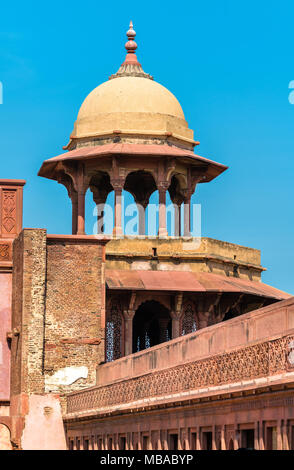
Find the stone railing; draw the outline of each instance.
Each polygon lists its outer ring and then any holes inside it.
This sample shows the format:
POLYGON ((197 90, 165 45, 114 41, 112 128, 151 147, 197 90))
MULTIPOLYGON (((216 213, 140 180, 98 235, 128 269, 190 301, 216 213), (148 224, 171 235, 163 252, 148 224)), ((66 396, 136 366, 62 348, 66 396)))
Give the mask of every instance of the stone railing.
POLYGON ((171 399, 182 392, 195 391, 213 386, 219 386, 225 384, 241 385, 241 381, 247 381, 251 379, 265 378, 294 370, 291 353, 294 342, 294 330, 292 334, 288 334, 275 339, 262 342, 238 349, 234 351, 213 356, 204 359, 183 364, 163 370, 150 372, 125 380, 103 386, 97 386, 87 390, 70 394, 67 398, 67 414, 93 410, 97 412, 112 408, 116 405, 125 404, 144 404, 145 399, 150 399, 154 397, 166 399, 171 399))

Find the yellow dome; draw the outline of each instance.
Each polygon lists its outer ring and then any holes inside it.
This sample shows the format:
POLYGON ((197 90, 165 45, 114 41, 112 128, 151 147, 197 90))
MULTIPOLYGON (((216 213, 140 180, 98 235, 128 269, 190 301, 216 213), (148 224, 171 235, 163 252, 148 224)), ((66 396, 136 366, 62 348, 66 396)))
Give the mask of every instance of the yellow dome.
POLYGON ((176 138, 191 142, 193 141, 193 131, 189 129, 179 102, 172 93, 163 86, 156 82, 147 78, 135 76, 122 76, 110 80, 97 87, 87 96, 80 109, 71 137, 75 139, 109 135, 118 132, 129 135, 140 134, 153 136, 171 134, 176 138))

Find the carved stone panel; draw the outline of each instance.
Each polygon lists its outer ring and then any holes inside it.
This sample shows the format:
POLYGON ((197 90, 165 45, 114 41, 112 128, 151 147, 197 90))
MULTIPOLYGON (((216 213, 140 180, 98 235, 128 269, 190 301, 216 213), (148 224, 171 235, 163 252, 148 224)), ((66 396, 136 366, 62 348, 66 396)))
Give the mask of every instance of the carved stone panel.
POLYGON ((3 190, 2 193, 2 228, 1 226, 2 235, 11 234, 16 233, 16 198, 17 194, 16 190, 12 190, 3 190))

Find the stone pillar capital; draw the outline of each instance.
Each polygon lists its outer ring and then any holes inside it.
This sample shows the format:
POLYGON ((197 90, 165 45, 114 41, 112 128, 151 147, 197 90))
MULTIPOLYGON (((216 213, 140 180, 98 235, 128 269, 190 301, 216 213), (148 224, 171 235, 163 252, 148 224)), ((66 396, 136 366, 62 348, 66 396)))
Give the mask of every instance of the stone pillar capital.
POLYGON ((171 310, 170 313, 171 318, 174 320, 180 320, 181 314, 182 312, 179 310, 171 310))
POLYGON ((169 186, 170 185, 168 181, 159 181, 157 185, 158 191, 161 192, 168 190, 169 186))
POLYGON ((111 184, 115 192, 116 191, 122 191, 123 189, 124 183, 124 179, 122 178, 111 178, 111 184))
POLYGON ((123 315, 125 320, 131 320, 133 319, 135 314, 135 310, 125 309, 127 310, 123 310, 123 315))

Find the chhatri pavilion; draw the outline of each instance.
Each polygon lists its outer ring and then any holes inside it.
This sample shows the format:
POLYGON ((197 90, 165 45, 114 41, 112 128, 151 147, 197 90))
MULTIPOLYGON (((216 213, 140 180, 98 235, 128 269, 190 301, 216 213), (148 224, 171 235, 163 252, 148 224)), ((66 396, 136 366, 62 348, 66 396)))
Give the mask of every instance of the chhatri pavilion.
POLYGON ((22 194, 25 181, 0 179, 0 351, 4 360, 0 364, 0 449, 193 450, 237 449, 242 447, 259 449, 294 449, 294 413, 293 408, 294 368, 294 297, 263 283, 259 250, 209 238, 194 237, 192 229, 198 223, 193 218, 191 198, 199 184, 208 183, 226 171, 226 166, 194 153, 198 144, 176 97, 144 71, 136 56, 135 32, 131 23, 127 33, 126 58, 116 73, 90 93, 82 104, 64 153, 44 161, 38 174, 64 185, 72 204, 72 234, 58 235, 48 234, 45 228, 22 228, 22 194), (138 235, 128 236, 124 233, 123 190, 132 196, 138 208, 138 235), (85 234, 85 195, 90 188, 97 210, 97 234, 85 234), (147 226, 150 198, 157 190, 159 207, 155 222, 157 234, 150 237, 147 226), (106 198, 114 192, 113 232, 105 233, 106 198), (172 202, 173 218, 172 236, 167 223, 167 199, 172 202))

